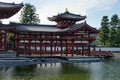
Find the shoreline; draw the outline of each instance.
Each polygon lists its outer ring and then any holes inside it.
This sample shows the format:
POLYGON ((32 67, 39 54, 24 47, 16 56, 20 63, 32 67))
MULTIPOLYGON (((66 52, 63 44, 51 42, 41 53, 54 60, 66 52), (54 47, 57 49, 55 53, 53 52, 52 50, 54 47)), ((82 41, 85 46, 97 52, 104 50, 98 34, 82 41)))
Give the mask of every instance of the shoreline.
POLYGON ((112 54, 116 57, 120 57, 120 53, 114 53, 112 54))
POLYGON ((55 56, 51 57, 45 57, 47 56, 43 57, 20 57, 6 58, 0 58, 0 67, 5 67, 16 66, 31 65, 36 64, 40 64, 55 63, 85 63, 96 62, 100 62, 102 61, 98 58, 90 57, 73 57, 75 58, 71 57, 53 57, 55 56))

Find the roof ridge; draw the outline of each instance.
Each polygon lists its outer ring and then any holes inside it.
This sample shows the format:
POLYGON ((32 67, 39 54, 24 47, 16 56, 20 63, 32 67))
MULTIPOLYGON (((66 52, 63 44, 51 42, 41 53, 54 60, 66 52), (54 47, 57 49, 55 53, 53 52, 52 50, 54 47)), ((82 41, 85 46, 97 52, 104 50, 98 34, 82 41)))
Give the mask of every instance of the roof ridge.
POLYGON ((10 25, 20 25, 33 26, 47 26, 56 27, 56 25, 43 24, 31 24, 19 23, 10 22, 10 25))
POLYGON ((14 5, 24 4, 22 3, 13 3, 15 2, 11 3, 7 2, 9 3, 5 2, 0 2, 2 4, 14 5))

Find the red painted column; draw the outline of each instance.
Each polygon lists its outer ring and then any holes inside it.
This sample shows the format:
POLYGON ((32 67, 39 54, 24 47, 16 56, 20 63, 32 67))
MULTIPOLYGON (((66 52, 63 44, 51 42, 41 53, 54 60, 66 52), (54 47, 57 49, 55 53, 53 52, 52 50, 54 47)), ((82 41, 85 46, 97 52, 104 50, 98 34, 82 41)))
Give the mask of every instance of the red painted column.
POLYGON ((76 45, 76 55, 78 55, 78 45, 76 45))
POLYGON ((23 47, 24 45, 24 55, 26 55, 26 48, 25 39, 21 39, 23 40, 23 45, 24 43, 23 47))
POLYGON ((25 50, 24 54, 27 55, 27 49, 26 44, 24 39, 24 44, 25 48, 24 52, 25 50))
POLYGON ((16 39, 17 41, 15 31, 14 33, 14 38, 13 36, 14 40, 14 51, 16 51, 16 39))
POLYGON ((53 40, 53 33, 51 33, 50 36, 49 40, 50 38, 49 42, 50 40, 50 55, 53 55, 54 54, 53 45, 54 47, 53 40))
POLYGON ((36 38, 33 40, 35 41, 34 44, 34 54, 36 54, 37 53, 36 48, 36 38))
POLYGON ((52 56, 52 51, 53 53, 52 48, 53 46, 52 45, 53 41, 51 41, 51 47, 50 52, 52 56))
POLYGON ((20 50, 20 42, 19 33, 17 33, 17 54, 18 52, 17 56, 19 56, 20 50))
POLYGON ((68 44, 68 54, 70 54, 70 46, 71 46, 69 42, 68 44))
POLYGON ((62 41, 60 41, 61 52, 60 50, 61 55, 63 55, 62 46, 62 41))
POLYGON ((66 43, 66 50, 65 53, 66 51, 66 56, 68 56, 68 47, 67 40, 65 41, 66 43))
POLYGON ((7 48, 7 32, 5 32, 4 35, 4 49, 6 52, 7 48))
POLYGON ((46 40, 44 47, 45 45, 45 54, 47 54, 46 48, 47 46, 47 42, 46 40))
POLYGON ((31 39, 29 39, 29 55, 31 55, 31 39))
POLYGON ((72 54, 70 55, 74 56, 74 41, 72 39, 71 43, 72 41, 71 46, 72 44, 71 48, 72 46, 72 54))
POLYGON ((39 33, 40 36, 39 41, 39 47, 40 49, 39 54, 42 55, 42 42, 41 37, 42 39, 41 35, 43 34, 39 33))
MULTIPOLYGON (((0 36, 0 50, 1 48, 2 40, 1 36, 0 36)), ((0 29, 0 35, 2 36, 1 31, 0 29)))
MULTIPOLYGON (((0 36, 0 48, 2 50, 2 33, 0 32, 0 34, 1 36, 0 36)), ((0 30, 1 31, 1 30, 0 30)))
POLYGON ((54 53, 56 56, 56 43, 54 43, 54 53))
POLYGON ((42 41, 41 39, 39 44, 40 48, 40 55, 42 55, 42 41))
POLYGON ((32 55, 32 51, 31 47, 33 46, 32 43, 31 31, 29 34, 29 48, 30 52, 29 50, 29 55, 32 55))
POLYGON ((82 45, 82 51, 81 49, 80 53, 83 57, 84 51, 84 47, 82 45))
POLYGON ((19 40, 17 38, 17 56, 19 56, 19 40))
POLYGON ((89 40, 88 49, 88 56, 92 55, 91 54, 90 46, 91 42, 89 40))
MULTIPOLYGON (((90 49, 90 45, 91 41, 88 41, 88 56, 90 56, 90 51, 91 53, 90 49)), ((90 37, 90 33, 88 33, 88 39, 90 37)))

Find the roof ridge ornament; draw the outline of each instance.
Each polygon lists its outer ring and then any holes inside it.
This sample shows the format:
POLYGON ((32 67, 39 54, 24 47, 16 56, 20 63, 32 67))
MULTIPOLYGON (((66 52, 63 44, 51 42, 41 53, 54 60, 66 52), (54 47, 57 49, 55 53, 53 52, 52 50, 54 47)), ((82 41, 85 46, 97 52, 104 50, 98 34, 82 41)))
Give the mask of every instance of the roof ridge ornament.
POLYGON ((86 24, 87 23, 85 19, 84 24, 86 24))
POLYGON ((67 9, 66 7, 65 12, 69 12, 68 7, 67 9))

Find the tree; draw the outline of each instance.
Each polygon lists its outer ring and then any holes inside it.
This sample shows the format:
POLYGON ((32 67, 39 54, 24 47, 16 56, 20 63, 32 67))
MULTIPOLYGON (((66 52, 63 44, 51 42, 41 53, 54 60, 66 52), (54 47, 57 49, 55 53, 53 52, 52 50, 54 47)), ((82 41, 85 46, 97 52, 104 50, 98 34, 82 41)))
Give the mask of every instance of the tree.
POLYGON ((119 18, 117 14, 114 14, 111 18, 110 26, 112 27, 110 27, 109 40, 110 46, 118 46, 118 43, 117 42, 119 41, 118 37, 119 31, 118 33, 119 29, 118 31, 119 24, 118 21, 119 23, 119 18))
POLYGON ((119 18, 117 14, 114 14, 111 19, 110 25, 115 28, 119 27, 118 26, 118 24, 119 18))
POLYGON ((120 27, 118 27, 116 37, 117 35, 116 42, 118 47, 120 47, 120 27))
POLYGON ((99 41, 101 45, 108 46, 116 46, 120 47, 120 20, 117 14, 115 14, 111 17, 111 21, 109 23, 108 21, 108 17, 107 16, 103 16, 101 24, 100 32, 99 37, 99 41))
POLYGON ((116 40, 117 38, 116 42, 118 47, 120 47, 120 18, 118 22, 117 35, 116 35, 117 37, 116 40))
POLYGON ((38 24, 40 21, 38 14, 36 14, 36 8, 32 5, 28 3, 29 4, 25 4, 25 7, 24 5, 23 9, 21 13, 20 20, 21 23, 30 24, 38 24))
POLYGON ((108 16, 103 16, 101 23, 101 26, 99 35, 99 39, 100 45, 102 45, 106 46, 109 36, 109 24, 108 20, 109 22, 108 16))
POLYGON ((116 39, 117 41, 116 36, 116 29, 113 27, 110 28, 109 36, 108 45, 111 46, 115 47, 116 45, 116 39))

